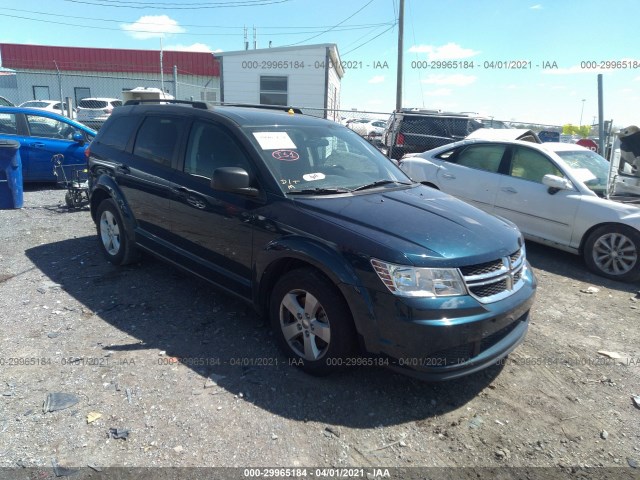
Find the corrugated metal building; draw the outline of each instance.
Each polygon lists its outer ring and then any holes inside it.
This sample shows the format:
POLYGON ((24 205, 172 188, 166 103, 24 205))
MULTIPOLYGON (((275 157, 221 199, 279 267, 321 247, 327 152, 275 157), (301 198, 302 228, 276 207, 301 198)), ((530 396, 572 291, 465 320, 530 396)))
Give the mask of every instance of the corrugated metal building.
POLYGON ((17 104, 34 99, 58 99, 69 96, 76 105, 79 99, 90 97, 104 97, 121 98, 122 91, 142 86, 160 88, 183 99, 219 101, 220 64, 213 54, 205 52, 188 52, 112 49, 11 44, 1 43, 0 48, 1 65, 16 72, 16 87, 12 92, 0 86, 0 94, 17 104))
POLYGON ((328 44, 260 49, 218 53, 115 49, 28 45, 0 43, 1 67, 15 71, 15 82, 0 83, 0 94, 16 104, 35 99, 59 99, 70 98, 75 106, 81 98, 94 97, 122 98, 122 92, 138 87, 159 87, 179 99, 219 102, 276 104, 289 105, 312 109, 311 113, 323 116, 326 109, 338 109, 340 102, 340 82, 344 73, 335 44, 328 44))

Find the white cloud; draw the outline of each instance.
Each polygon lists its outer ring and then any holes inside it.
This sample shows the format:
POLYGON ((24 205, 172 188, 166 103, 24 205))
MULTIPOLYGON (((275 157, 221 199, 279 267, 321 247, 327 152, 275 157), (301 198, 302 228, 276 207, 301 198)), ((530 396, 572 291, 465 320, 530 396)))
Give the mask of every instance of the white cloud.
MULTIPOLYGON (((214 52, 208 45, 201 43, 193 43, 195 44, 188 45, 178 44, 165 46, 163 50, 172 51, 180 51, 203 52, 214 52)), ((222 51, 218 49, 217 52, 222 51)))
POLYGON ((409 53, 426 53, 429 60, 449 60, 467 58, 477 55, 482 52, 464 48, 455 43, 449 43, 441 46, 425 45, 414 45, 409 48, 409 53))
POLYGON ((472 75, 454 74, 450 75, 438 74, 433 74, 421 81, 426 84, 443 85, 447 85, 464 86, 469 85, 473 83, 477 80, 477 77, 472 75))
POLYGON ((134 38, 142 40, 153 38, 163 38, 168 34, 184 33, 185 29, 179 26, 178 22, 165 15, 159 15, 157 16, 142 16, 135 23, 121 25, 121 28, 134 38))
POLYGON ((385 77, 381 75, 380 75, 372 77, 368 82, 370 84, 377 84, 382 83, 385 81, 385 77))
POLYGON ((530 7, 529 8, 533 10, 538 10, 543 9, 543 6, 540 4, 536 4, 530 7))
POLYGON ((440 88, 432 91, 426 92, 425 91, 424 95, 429 96, 448 96, 452 94, 452 89, 444 88, 440 88))

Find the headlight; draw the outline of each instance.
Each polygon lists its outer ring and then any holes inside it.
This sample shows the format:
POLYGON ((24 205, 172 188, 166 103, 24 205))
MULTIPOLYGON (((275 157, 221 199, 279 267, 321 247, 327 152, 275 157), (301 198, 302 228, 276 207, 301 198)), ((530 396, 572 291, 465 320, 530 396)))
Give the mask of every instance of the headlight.
POLYGON ((371 264, 382 281, 393 294, 406 297, 432 297, 465 295, 467 291, 459 271, 452 268, 418 268, 409 266, 392 264, 371 258, 371 264))

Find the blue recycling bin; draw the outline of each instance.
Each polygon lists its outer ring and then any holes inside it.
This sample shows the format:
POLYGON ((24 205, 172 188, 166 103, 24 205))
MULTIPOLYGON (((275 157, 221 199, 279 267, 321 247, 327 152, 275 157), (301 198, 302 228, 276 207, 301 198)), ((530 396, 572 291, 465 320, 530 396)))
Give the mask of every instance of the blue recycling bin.
POLYGON ((19 152, 20 144, 18 141, 0 139, 0 209, 7 209, 22 208, 23 204, 23 188, 22 165, 19 152))

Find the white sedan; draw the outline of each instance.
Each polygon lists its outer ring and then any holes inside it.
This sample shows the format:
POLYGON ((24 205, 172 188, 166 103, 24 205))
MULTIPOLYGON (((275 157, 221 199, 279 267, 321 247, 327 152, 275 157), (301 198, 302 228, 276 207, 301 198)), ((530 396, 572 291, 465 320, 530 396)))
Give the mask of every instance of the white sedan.
POLYGON ((447 145, 401 160, 400 167, 413 179, 453 195, 488 212, 512 220, 528 239, 573 253, 582 255, 588 268, 598 274, 614 280, 633 281, 640 279, 640 197, 616 197, 616 201, 607 198, 609 163, 594 152, 575 144, 555 143, 538 144, 522 141, 493 141, 469 139, 447 145))
POLYGON ((349 122, 347 126, 363 137, 368 139, 372 139, 377 137, 381 137, 385 129, 386 125, 386 121, 382 120, 374 120, 362 119, 360 120, 356 120, 352 122, 349 122))
POLYGON ((67 107, 66 103, 62 103, 56 100, 32 100, 21 103, 19 106, 22 107, 34 108, 53 112, 62 115, 66 115, 66 111, 67 107))

